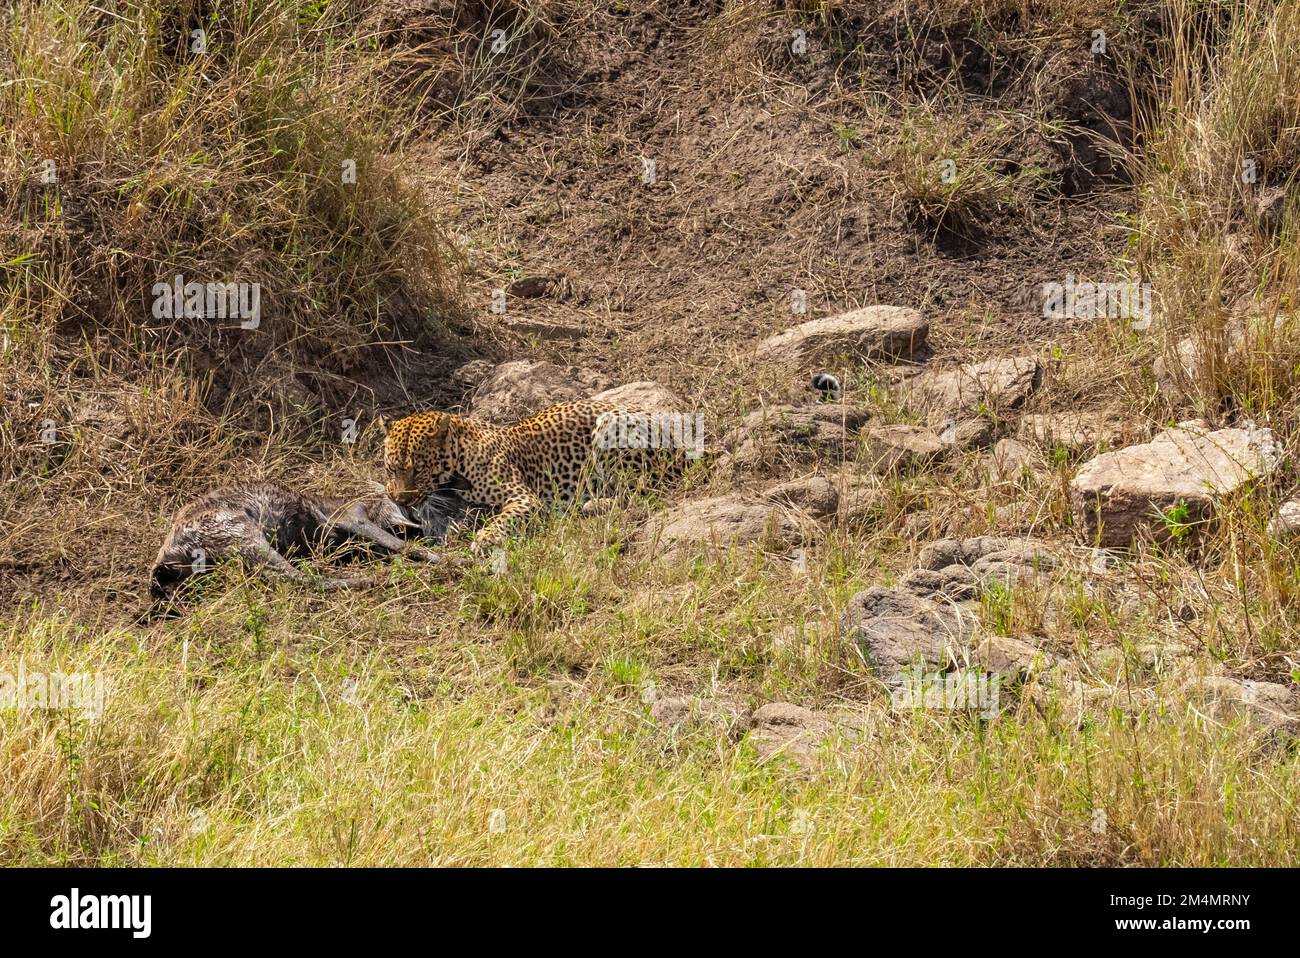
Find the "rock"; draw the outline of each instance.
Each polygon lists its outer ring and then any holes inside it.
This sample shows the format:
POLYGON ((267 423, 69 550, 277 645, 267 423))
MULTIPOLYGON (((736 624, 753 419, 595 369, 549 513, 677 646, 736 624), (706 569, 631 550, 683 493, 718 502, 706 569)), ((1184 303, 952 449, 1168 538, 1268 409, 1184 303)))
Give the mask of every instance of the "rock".
POLYGON ((458 367, 451 375, 452 381, 462 389, 469 390, 476 388, 491 374, 495 366, 491 361, 479 359, 470 361, 458 367))
POLYGON ((856 644, 868 662, 882 679, 889 681, 918 662, 931 669, 944 669, 962 664, 968 639, 975 626, 973 617, 963 614, 950 606, 941 605, 906 591, 874 586, 852 597, 841 616, 841 633, 856 644))
POLYGON ((958 602, 975 598, 978 594, 978 582, 975 574, 969 567, 954 563, 937 570, 925 569, 912 570, 901 582, 901 586, 919 597, 927 597, 940 595, 958 602))
POLYGON ((856 363, 869 360, 894 360, 910 358, 924 346, 928 337, 929 325, 919 312, 910 308, 878 305, 858 309, 834 316, 809 321, 759 342, 756 350, 759 356, 795 364, 827 363, 839 356, 856 363))
POLYGON ((523 278, 516 280, 510 284, 506 291, 510 297, 529 298, 538 298, 546 296, 555 291, 559 291, 562 285, 560 277, 543 275, 523 278))
POLYGON ((1033 391, 1040 381, 1040 367, 1037 359, 1030 357, 1002 357, 943 371, 928 371, 909 380, 903 387, 911 403, 919 408, 938 413, 955 414, 975 411, 981 406, 1000 411, 1017 408, 1033 391))
POLYGON ((980 536, 961 540, 941 539, 923 546, 919 558, 920 568, 904 578, 904 586, 920 596, 940 595, 957 600, 972 598, 989 588, 995 582, 1010 586, 1032 582, 1041 574, 1054 569, 1059 563, 1059 557, 1047 546, 1035 540, 980 536))
POLYGON ((1101 446, 1116 446, 1126 438, 1126 431, 1118 414, 1097 413, 1080 411, 1043 414, 1032 414, 1023 416, 1018 427, 1021 437, 1038 443, 1044 446, 1062 448, 1073 454, 1092 452, 1101 446))
POLYGON ((879 473, 915 470, 941 458, 951 448, 930 431, 921 427, 906 425, 870 426, 864 433, 861 460, 865 466, 879 473))
POLYGON ((984 447, 991 442, 994 434, 994 425, 988 418, 976 417, 952 423, 945 428, 939 437, 941 442, 958 450, 966 450, 984 447))
POLYGON ((732 469, 751 471, 767 465, 782 462, 800 463, 815 459, 837 462, 850 461, 856 456, 855 436, 870 416, 866 409, 842 404, 814 404, 800 406, 784 405, 753 411, 723 439, 723 446, 730 452, 732 469))
POLYGON ((856 645, 879 679, 892 686, 903 683, 917 668, 924 672, 946 672, 954 670, 982 670, 1013 676, 1036 670, 1041 664, 1053 662, 1051 656, 1022 640, 990 633, 980 633, 975 613, 949 601, 939 602, 907 591, 874 586, 852 597, 841 616, 841 634, 856 645))
POLYGON ((1013 439, 1003 439, 998 441, 988 456, 986 470, 990 484, 1016 483, 1031 469, 1034 461, 1034 455, 1025 445, 1013 439))
POLYGON ((577 368, 563 368, 544 360, 517 360, 498 365, 486 376, 475 391, 471 402, 471 415, 497 423, 511 423, 528 417, 555 403, 582 398, 607 385, 602 376, 590 371, 577 368))
POLYGON ((1255 217, 1261 228, 1270 235, 1279 232, 1283 224, 1287 203, 1287 192, 1284 186, 1278 185, 1261 189, 1258 194, 1255 203, 1255 217))
POLYGON ((705 699, 697 696, 679 695, 657 697, 650 707, 650 717, 659 726, 675 729, 691 725, 702 725, 727 729, 737 724, 740 719, 739 711, 733 704, 716 699, 705 699))
POLYGON ((768 762, 780 754, 807 768, 814 763, 817 751, 833 728, 833 723, 820 713, 789 703, 769 703, 756 710, 752 717, 748 741, 757 751, 760 761, 768 762))
POLYGON ((1300 499, 1293 499, 1285 502, 1279 507, 1277 516, 1270 520, 1267 527, 1267 534, 1272 538, 1283 541, 1292 537, 1300 530, 1300 499))
POLYGON ((1127 547, 1140 529, 1168 535, 1158 516, 1184 502, 1190 523, 1208 518, 1218 501, 1254 479, 1273 474, 1282 458, 1270 429, 1230 428, 1208 431, 1204 424, 1192 422, 1165 431, 1149 442, 1097 456, 1083 465, 1070 484, 1071 502, 1077 524, 1102 547, 1127 547))
POLYGON ((881 501, 882 490, 881 481, 873 476, 861 476, 844 471, 837 479, 839 502, 839 516, 847 525, 865 522, 875 516, 881 501))
POLYGON ((1184 687, 1184 694, 1189 705, 1216 722, 1228 722, 1240 719, 1263 729, 1296 731, 1300 726, 1300 700, 1294 688, 1275 683, 1255 681, 1226 676, 1209 675, 1194 679, 1184 687))
POLYGON ((663 411, 687 413, 686 403, 675 392, 653 381, 636 381, 605 390, 592 396, 593 400, 610 402, 629 409, 648 411, 663 411))
POLYGON ((783 504, 802 510, 815 518, 822 518, 834 514, 838 510, 840 497, 834 485, 823 476, 810 476, 781 483, 766 490, 763 494, 764 499, 783 504))
POLYGON ((659 545, 664 553, 671 554, 693 545, 709 545, 724 548, 754 544, 764 545, 774 550, 784 550, 801 539, 800 525, 787 511, 774 503, 750 501, 734 494, 688 501, 651 517, 642 534, 646 542, 659 545))
POLYGON ((499 317, 500 324, 508 331, 526 340, 545 341, 577 341, 588 335, 585 326, 565 324, 521 315, 517 313, 510 313, 499 317))

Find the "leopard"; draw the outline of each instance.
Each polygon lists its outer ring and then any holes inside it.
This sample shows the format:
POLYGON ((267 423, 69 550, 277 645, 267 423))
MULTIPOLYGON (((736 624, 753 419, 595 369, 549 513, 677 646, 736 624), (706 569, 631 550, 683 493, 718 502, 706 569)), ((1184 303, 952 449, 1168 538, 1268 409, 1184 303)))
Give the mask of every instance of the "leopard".
MULTIPOLYGON (((408 507, 443 489, 455 489, 467 500, 496 511, 475 533, 471 549, 475 555, 500 544, 526 522, 550 506, 577 506, 611 489, 615 467, 630 465, 643 468, 664 461, 663 449, 621 446, 614 436, 617 417, 650 417, 657 413, 601 400, 585 399, 556 403, 521 421, 503 425, 446 412, 422 412, 391 422, 382 418, 384 487, 390 499, 408 507)), ((659 473, 667 475, 682 471, 681 457, 668 452, 669 465, 659 473)))

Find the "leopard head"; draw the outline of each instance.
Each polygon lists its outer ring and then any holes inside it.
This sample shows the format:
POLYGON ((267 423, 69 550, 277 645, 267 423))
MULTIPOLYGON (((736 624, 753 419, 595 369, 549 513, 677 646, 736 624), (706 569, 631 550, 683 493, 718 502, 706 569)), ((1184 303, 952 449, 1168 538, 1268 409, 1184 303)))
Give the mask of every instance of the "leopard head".
POLYGON ((420 502, 437 489, 455 480, 457 463, 451 428, 451 416, 445 413, 427 412, 403 418, 389 425, 385 422, 384 459, 384 489, 391 499, 403 505, 411 505, 420 502))

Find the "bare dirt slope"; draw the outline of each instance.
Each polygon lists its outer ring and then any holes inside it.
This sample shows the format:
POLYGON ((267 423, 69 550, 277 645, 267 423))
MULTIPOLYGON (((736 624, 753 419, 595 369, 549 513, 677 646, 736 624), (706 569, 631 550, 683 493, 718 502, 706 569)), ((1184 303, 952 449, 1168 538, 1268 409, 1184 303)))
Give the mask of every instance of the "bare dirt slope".
POLYGON ((649 377, 694 390, 759 338, 792 324, 791 290, 806 290, 807 318, 873 302, 915 306, 933 320, 934 338, 952 357, 1060 336, 1042 317, 1036 290, 1068 274, 1101 275, 1123 246, 1118 216, 1130 203, 1125 185, 1088 130, 1122 136, 1130 104, 1112 60, 1092 55, 1080 34, 1067 29, 1013 53, 975 42, 973 20, 942 27, 933 16, 903 21, 888 4, 874 16, 825 27, 786 15, 729 17, 698 3, 651 3, 622 14, 600 9, 571 37, 570 73, 491 132, 437 129, 408 160, 469 242, 478 270, 470 298, 483 330, 509 356, 540 355, 592 367, 622 378, 649 377), (972 143, 975 156, 1004 180, 995 202, 955 225, 923 215, 906 183, 942 174, 942 157, 954 156, 961 176, 972 143), (505 318, 490 313, 491 292, 528 277, 555 281, 541 298, 510 296, 505 318), (792 52, 792 30, 806 27, 806 53, 792 52))

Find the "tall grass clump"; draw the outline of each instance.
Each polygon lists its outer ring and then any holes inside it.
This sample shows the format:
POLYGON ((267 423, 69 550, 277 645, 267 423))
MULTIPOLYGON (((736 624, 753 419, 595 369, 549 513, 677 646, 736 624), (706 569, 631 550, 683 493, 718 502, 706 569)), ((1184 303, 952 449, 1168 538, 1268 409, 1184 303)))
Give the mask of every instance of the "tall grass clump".
POLYGON ((49 331, 72 332, 129 355, 161 347, 242 360, 276 353, 342 372, 360 365, 366 346, 441 316, 454 289, 457 257, 422 196, 404 184, 395 150, 405 133, 399 113, 384 100, 383 59, 363 27, 359 5, 349 2, 170 2, 146 0, 19 2, 3 19, 0 54, 8 79, 0 87, 0 263, 4 270, 0 302, 10 339, 50 348, 49 331), (180 274, 188 281, 259 284, 260 325, 250 330, 229 319, 156 317, 153 287, 180 274))

